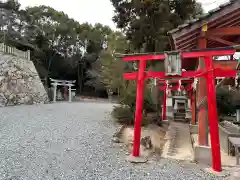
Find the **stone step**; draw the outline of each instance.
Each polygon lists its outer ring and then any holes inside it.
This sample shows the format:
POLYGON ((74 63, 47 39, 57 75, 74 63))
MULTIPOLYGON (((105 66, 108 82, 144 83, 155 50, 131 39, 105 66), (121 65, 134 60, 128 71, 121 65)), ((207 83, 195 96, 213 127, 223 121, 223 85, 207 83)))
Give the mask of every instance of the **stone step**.
POLYGON ((173 117, 185 118, 187 116, 185 115, 176 115, 173 117))
POLYGON ((174 120, 185 120, 185 118, 174 118, 174 120))
POLYGON ((184 117, 179 117, 181 118, 177 117, 174 117, 174 119, 181 119, 179 120, 184 119, 186 118, 184 117))
POLYGON ((173 119, 184 120, 186 118, 176 118, 176 117, 173 119))
POLYGON ((175 122, 183 122, 187 123, 189 121, 186 119, 174 119, 175 122))
POLYGON ((187 113, 173 113, 176 115, 182 115, 187 113))
POLYGON ((176 116, 185 116, 187 114, 173 114, 176 116))
POLYGON ((188 124, 185 124, 181 122, 175 122, 171 121, 168 130, 165 137, 166 141, 162 150, 162 157, 164 158, 168 158, 178 160, 183 160, 192 161, 193 159, 192 151, 191 150, 192 148, 190 139, 189 126, 188 124))

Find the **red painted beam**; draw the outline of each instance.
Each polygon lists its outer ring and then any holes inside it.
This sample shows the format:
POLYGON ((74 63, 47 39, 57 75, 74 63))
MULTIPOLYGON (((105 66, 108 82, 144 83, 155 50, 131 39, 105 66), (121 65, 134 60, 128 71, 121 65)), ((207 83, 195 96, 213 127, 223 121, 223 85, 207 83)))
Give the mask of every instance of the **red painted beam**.
POLYGON ((170 78, 181 78, 179 79, 186 78, 192 78, 204 75, 206 72, 201 70, 198 70, 194 71, 190 71, 182 72, 182 75, 180 76, 167 76, 166 77, 165 72, 146 72, 146 78, 161 78, 165 79, 170 78))
MULTIPOLYGON (((197 71, 192 71, 182 72, 182 76, 167 76, 166 77, 165 72, 145 72, 145 78, 149 79, 150 78, 161 78, 165 79, 170 78, 192 78, 202 76, 207 72, 200 70, 197 71)), ((133 80, 137 78, 137 72, 133 72, 131 73, 124 73, 124 79, 129 80, 133 80)))
POLYGON ((214 65, 214 69, 218 69, 229 70, 237 69, 236 68, 238 61, 234 60, 223 60, 219 61, 215 60, 214 62, 213 60, 214 65))
MULTIPOLYGON (((178 79, 185 78, 193 78, 203 76, 208 72, 202 70, 198 70, 196 71, 190 71, 182 72, 182 76, 167 76, 166 77, 165 72, 145 72, 145 79, 154 78, 160 78, 164 79, 171 78, 180 78, 178 79)), ((229 70, 215 69, 214 71, 215 77, 236 77, 237 70, 229 70)), ((137 77, 137 72, 132 72, 130 73, 124 73, 123 77, 127 80, 135 80, 137 77)))
MULTIPOLYGON (((184 59, 191 58, 204 57, 209 56, 207 57, 214 56, 220 56, 235 55, 233 54, 237 51, 235 49, 231 48, 228 49, 224 48, 218 48, 220 49, 215 49, 203 50, 203 49, 192 51, 186 52, 182 52, 182 58, 184 59)), ((133 55, 125 55, 123 58, 124 61, 138 61, 155 60, 164 60, 164 54, 137 54, 133 55)))
POLYGON ((143 55, 145 54, 140 55, 136 54, 137 55, 127 55, 124 57, 123 58, 124 61, 135 61, 140 60, 138 61, 151 60, 164 60, 165 56, 164 58, 164 54, 147 54, 143 55))
POLYGON ((133 72, 129 73, 125 73, 123 74, 123 78, 126 80, 135 80, 137 77, 137 72, 133 72))
POLYGON ((215 69, 214 72, 214 76, 217 77, 236 77, 237 71, 238 70, 227 70, 219 69, 215 69))

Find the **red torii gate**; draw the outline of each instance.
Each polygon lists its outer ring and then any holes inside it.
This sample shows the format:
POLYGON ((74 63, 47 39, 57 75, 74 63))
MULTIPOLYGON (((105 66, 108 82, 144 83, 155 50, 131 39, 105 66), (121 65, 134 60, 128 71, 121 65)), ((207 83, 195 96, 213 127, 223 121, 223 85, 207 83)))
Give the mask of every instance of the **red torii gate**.
POLYGON ((165 72, 157 72, 145 71, 146 67, 146 62, 150 60, 165 60, 166 54, 162 53, 163 54, 140 54, 124 55, 123 60, 127 62, 128 61, 139 61, 138 72, 124 73, 124 78, 128 80, 137 80, 136 108, 135 113, 134 136, 134 140, 133 147, 132 156, 139 157, 140 151, 141 125, 142 116, 143 100, 144 83, 145 79, 152 78, 166 79, 171 78, 177 78, 179 79, 188 78, 205 77, 207 84, 208 107, 209 109, 208 114, 210 130, 211 145, 212 157, 212 167, 214 171, 221 172, 222 170, 221 163, 220 144, 219 139, 218 122, 218 118, 216 102, 215 77, 236 77, 237 70, 230 70, 214 69, 213 64, 213 56, 221 56, 234 55, 236 51, 232 46, 227 48, 209 49, 203 49, 188 51, 181 52, 181 59, 198 58, 205 61, 205 69, 200 69, 193 71, 187 71, 181 72, 181 76, 177 75, 170 76, 165 74, 165 72))
MULTIPOLYGON (((192 84, 190 84, 194 81, 190 79, 184 79, 186 80, 181 80, 181 83, 187 83, 188 85, 184 87, 180 85, 178 81, 178 85, 173 86, 169 87, 167 87, 167 80, 159 80, 158 83, 163 83, 163 86, 159 86, 159 89, 163 91, 164 92, 163 97, 162 114, 162 119, 163 121, 167 119, 166 114, 167 109, 166 105, 167 99, 167 90, 175 91, 178 90, 184 90, 188 92, 189 94, 193 89, 192 84)), ((189 97, 191 97, 191 101, 193 100, 191 96, 189 97)), ((173 80, 171 83, 174 82, 173 80)), ((191 103, 192 105, 192 102, 191 103)))

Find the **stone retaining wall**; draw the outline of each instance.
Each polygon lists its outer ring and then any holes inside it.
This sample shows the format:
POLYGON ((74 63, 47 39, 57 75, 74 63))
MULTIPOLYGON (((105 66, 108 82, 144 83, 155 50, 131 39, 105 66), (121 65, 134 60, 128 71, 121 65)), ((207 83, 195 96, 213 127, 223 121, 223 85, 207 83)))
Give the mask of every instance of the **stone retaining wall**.
POLYGON ((32 61, 8 54, 0 52, 0 107, 14 105, 23 104, 27 104, 48 103, 48 96, 32 61))
POLYGON ((230 149, 229 144, 229 137, 240 137, 240 130, 238 126, 230 122, 226 121, 219 123, 219 128, 220 144, 221 148, 225 153, 229 153, 230 149))

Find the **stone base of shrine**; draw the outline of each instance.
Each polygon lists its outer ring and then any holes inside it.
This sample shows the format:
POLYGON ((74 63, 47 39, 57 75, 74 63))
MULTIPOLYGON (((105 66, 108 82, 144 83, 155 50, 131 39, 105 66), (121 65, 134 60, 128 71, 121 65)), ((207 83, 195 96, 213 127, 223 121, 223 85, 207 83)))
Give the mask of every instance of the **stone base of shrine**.
POLYGON ((191 139, 193 150, 193 157, 194 161, 202 164, 211 165, 212 160, 211 153, 211 148, 208 146, 199 146, 198 143, 198 125, 189 125, 189 130, 191 135, 191 139))
MULTIPOLYGON (((169 121, 169 126, 166 135, 165 139, 166 141, 163 148, 162 155, 163 158, 169 158, 178 160, 191 161, 197 162, 207 167, 211 167, 212 161, 212 157, 211 146, 199 146, 198 137, 198 125, 189 125, 185 123, 177 122, 173 121, 169 121)), ((236 161, 235 157, 229 156, 228 154, 223 151, 221 151, 221 155, 222 165, 225 166, 236 166, 236 161)), ((208 141, 210 145, 210 135, 208 141)))
MULTIPOLYGON (((213 165, 212 164, 212 157, 211 146, 204 146, 200 146, 198 140, 198 134, 193 131, 198 129, 198 126, 196 125, 192 126, 190 126, 190 133, 192 130, 191 137, 193 152, 193 157, 194 161, 199 162, 197 163, 203 164, 209 166, 213 165)), ((223 166, 236 166, 236 162, 235 157, 231 156, 228 155, 228 154, 221 150, 221 161, 223 166)), ((211 144, 210 136, 209 135, 209 141, 208 139, 209 145, 211 144)))
POLYGON ((167 113, 166 114, 167 120, 173 120, 174 118, 173 107, 171 106, 167 106, 167 113))
POLYGON ((210 165, 212 164, 211 149, 209 146, 202 146, 194 145, 193 150, 194 153, 193 154, 194 158, 193 156, 194 161, 202 164, 210 165))

